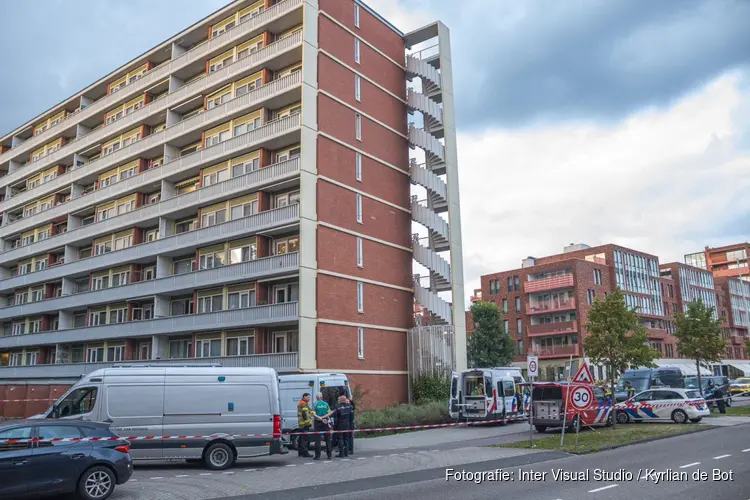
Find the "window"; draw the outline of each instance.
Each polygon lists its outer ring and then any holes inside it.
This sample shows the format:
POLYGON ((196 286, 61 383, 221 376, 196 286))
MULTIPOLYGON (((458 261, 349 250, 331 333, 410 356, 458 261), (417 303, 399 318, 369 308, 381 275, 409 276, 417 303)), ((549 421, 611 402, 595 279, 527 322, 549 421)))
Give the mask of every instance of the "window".
POLYGON ((255 118, 255 119, 245 123, 238 125, 234 127, 234 136, 236 136, 247 133, 261 126, 261 122, 260 118, 255 118))
POLYGON ((229 179, 229 173, 228 169, 225 169, 209 174, 203 176, 203 183, 202 183, 204 187, 221 182, 229 179))
POLYGON ((503 332, 506 334, 510 333, 509 332, 509 324, 508 320, 503 320, 503 332))
POLYGON ((26 352, 26 356, 25 361, 26 366, 33 366, 37 364, 38 354, 37 350, 32 352, 26 352))
POLYGON ((595 269, 594 272, 594 283, 597 285, 602 285, 602 275, 601 270, 595 269))
POLYGON ((15 335, 22 335, 26 333, 26 324, 24 323, 14 323, 12 329, 12 334, 15 335))
POLYGON ((364 285, 362 282, 358 282, 357 285, 357 306, 359 314, 364 312, 364 285))
POLYGON ((259 157, 254 159, 245 161, 246 162, 238 164, 232 166, 232 177, 237 177, 249 173, 258 169, 259 167, 259 157))
POLYGON ((174 340, 170 341, 169 354, 169 359, 182 359, 190 357, 190 352, 192 347, 192 343, 187 340, 174 340))
POLYGON ((252 307, 256 306, 256 294, 255 290, 247 290, 249 291, 234 292, 228 294, 228 309, 238 309, 252 307))
POLYGON ((298 283, 294 283, 287 285, 280 285, 274 286, 274 303, 296 302, 298 299, 299 288, 298 283))
POLYGON ((127 315, 127 308, 123 308, 121 309, 114 309, 110 311, 109 318, 109 324, 113 324, 122 323, 126 322, 128 320, 127 315))
MULTIPOLYGON (((32 438, 32 427, 24 427, 14 428, 0 432, 0 441, 5 440, 28 440, 32 438)), ((6 443, 0 444, 0 452, 6 452, 23 450, 31 448, 32 444, 28 441, 14 444, 6 443)))
POLYGON ((508 292, 512 292, 513 290, 513 279, 512 277, 508 277, 507 280, 507 288, 508 292))
POLYGON ((258 213, 258 204, 257 200, 243 204, 234 206, 231 207, 230 215, 232 221, 233 220, 249 216, 258 213))
POLYGON ((520 289, 520 283, 519 278, 518 276, 514 276, 514 291, 519 291, 520 289))
POLYGON ((97 397, 97 387, 82 387, 74 390, 66 396, 64 400, 57 406, 59 417, 77 415, 81 415, 89 413, 94 409, 97 397))
POLYGON ((124 360, 124 354, 125 346, 109 346, 107 349, 107 361, 114 361, 116 362, 124 360))
POLYGON ((217 357, 221 356, 221 339, 209 339, 207 340, 200 340, 196 341, 196 357, 217 357))
POLYGON ((360 64, 360 40, 356 38, 355 37, 354 44, 354 57, 355 63, 360 64))
POLYGON ((361 237, 357 237, 357 263, 358 267, 362 268, 363 266, 363 240, 361 237))
POLYGON ((208 213, 202 215, 201 220, 201 227, 206 227, 211 226, 225 222, 226 218, 226 210, 217 210, 216 212, 208 213))
POLYGON ((249 336, 243 337, 226 338, 226 356, 242 356, 252 354, 254 354, 254 336, 249 336))
POLYGON ((587 303, 588 305, 592 305, 595 301, 596 295, 595 291, 591 289, 587 289, 587 303))
POLYGON ((358 193, 356 195, 356 214, 357 222, 361 224, 363 223, 363 216, 362 199, 362 195, 358 193))
POLYGON ((517 319, 517 333, 519 336, 522 335, 523 331, 522 319, 517 319))
POLYGON ((87 363, 91 363, 102 362, 104 361, 104 347, 91 347, 87 349, 87 358, 86 356, 87 363))
POLYGON ((502 299, 502 312, 506 314, 508 313, 508 300, 506 299, 502 299))
POLYGON ((358 348, 358 359, 364 359, 364 328, 360 327, 358 327, 357 332, 358 338, 357 336, 358 348))
POLYGON ((236 248, 230 249, 230 263, 233 264, 243 262, 245 262, 256 259, 257 255, 256 245, 254 244, 236 248))
POLYGON ((203 270, 224 266, 224 252, 216 252, 209 254, 201 255, 199 258, 199 269, 203 270))
POLYGON ((361 153, 356 152, 358 153, 355 153, 355 178, 357 181, 362 182, 362 157, 361 153))
POLYGON ((359 28, 360 26, 360 15, 359 6, 355 4, 354 7, 354 23, 355 27, 359 28))
POLYGON ((515 300, 515 312, 520 312, 521 310, 521 299, 520 297, 516 297, 515 300))
POLYGON ((360 141, 362 140, 362 118, 360 114, 359 113, 355 113, 355 129, 356 139, 360 141))
POLYGON ((206 313, 220 311, 223 309, 223 295, 216 295, 214 296, 200 297, 198 300, 198 309, 197 313, 206 313))
POLYGON ((355 74, 355 80, 354 78, 355 86, 355 98, 356 100, 361 102, 361 78, 360 76, 355 74))

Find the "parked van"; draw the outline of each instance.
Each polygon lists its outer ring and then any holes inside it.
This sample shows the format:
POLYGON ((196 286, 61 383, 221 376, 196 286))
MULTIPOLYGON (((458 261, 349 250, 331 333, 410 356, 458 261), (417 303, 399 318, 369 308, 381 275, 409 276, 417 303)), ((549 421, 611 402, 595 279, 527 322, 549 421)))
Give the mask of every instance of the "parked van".
POLYGON ((131 454, 135 460, 165 460, 182 459, 192 461, 202 460, 208 469, 221 470, 229 468, 238 458, 285 453, 281 440, 282 421, 277 372, 270 368, 229 368, 218 366, 140 366, 135 365, 101 369, 84 376, 45 413, 31 418, 81 419, 111 423, 110 430, 121 436, 188 436, 180 439, 132 440, 131 454), (195 438, 189 436, 211 436, 195 438), (243 437, 237 435, 256 435, 243 437))
POLYGON ((472 369, 452 374, 451 389, 449 404, 449 413, 451 418, 461 420, 484 420, 509 419, 519 417, 524 414, 524 400, 519 401, 516 394, 523 394, 519 385, 525 383, 519 369, 498 367, 499 368, 472 369))
MULTIPOLYGON (((344 395, 348 398, 352 398, 348 377, 341 373, 310 373, 306 374, 279 375, 279 381, 281 408, 283 418, 282 433, 287 434, 298 429, 297 406, 301 400, 304 393, 310 393, 311 397, 310 408, 315 402, 315 396, 318 392, 322 393, 324 399, 332 409, 336 407, 339 396, 344 395)), ((287 444, 291 449, 296 449, 297 436, 291 435, 287 444)))
POLYGON ((636 394, 652 388, 664 387, 675 388, 685 388, 685 377, 682 371, 679 367, 665 366, 660 368, 632 369, 626 370, 616 384, 615 393, 616 401, 621 402, 628 399, 625 383, 629 380, 636 394))
POLYGON ((611 426, 614 420, 614 414, 611 410, 611 405, 602 389, 593 385, 589 386, 595 398, 584 406, 579 408, 573 408, 569 403, 569 392, 581 385, 564 382, 534 382, 533 387, 533 404, 532 423, 537 431, 542 434, 547 429, 565 426, 570 432, 576 432, 583 426, 589 427, 598 426, 611 426))

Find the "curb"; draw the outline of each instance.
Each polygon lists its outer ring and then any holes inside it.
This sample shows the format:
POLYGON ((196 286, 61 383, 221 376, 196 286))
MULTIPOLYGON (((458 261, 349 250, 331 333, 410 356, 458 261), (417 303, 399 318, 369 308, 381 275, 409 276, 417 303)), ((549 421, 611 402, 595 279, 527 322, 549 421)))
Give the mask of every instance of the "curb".
POLYGON ((689 431, 683 433, 679 433, 653 437, 629 442, 589 449, 575 452, 571 451, 567 452, 571 455, 582 455, 591 454, 604 451, 612 450, 628 446, 646 443, 666 439, 703 432, 722 427, 720 426, 703 425, 702 428, 689 431))

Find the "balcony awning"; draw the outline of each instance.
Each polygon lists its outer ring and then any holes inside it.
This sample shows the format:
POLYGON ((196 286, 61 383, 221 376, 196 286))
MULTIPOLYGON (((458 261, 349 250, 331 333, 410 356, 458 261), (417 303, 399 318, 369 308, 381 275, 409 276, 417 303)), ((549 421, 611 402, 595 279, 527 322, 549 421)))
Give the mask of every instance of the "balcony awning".
MULTIPOLYGON (((660 367, 667 367, 667 366, 679 368, 685 376, 697 376, 696 366, 694 362, 675 362, 672 360, 658 360, 658 359, 653 362, 660 367)), ((702 366, 700 367, 702 375, 713 375, 712 371, 702 366)))

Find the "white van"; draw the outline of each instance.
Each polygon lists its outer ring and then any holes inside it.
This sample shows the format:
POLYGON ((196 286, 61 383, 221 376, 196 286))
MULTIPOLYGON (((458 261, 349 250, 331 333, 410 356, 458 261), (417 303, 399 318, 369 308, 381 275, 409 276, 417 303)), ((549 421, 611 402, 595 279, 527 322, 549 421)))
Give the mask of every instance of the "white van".
MULTIPOLYGON (((318 392, 322 393, 324 399, 333 410, 337 406, 339 396, 344 395, 348 398, 352 398, 348 377, 341 373, 309 373, 307 374, 292 374, 279 376, 280 399, 283 418, 283 433, 287 434, 298 429, 298 422, 297 407, 304 393, 310 393, 311 397, 310 408, 315 404, 315 396, 318 392)), ((296 436, 292 435, 289 439, 288 447, 296 450, 296 436)))
POLYGON ((277 372, 270 368, 229 368, 218 366, 137 366, 133 365, 101 369, 84 376, 45 413, 31 418, 75 418, 110 423, 112 431, 121 436, 187 436, 179 439, 132 440, 131 454, 135 460, 202 460, 209 469, 222 470, 230 467, 238 458, 286 453, 281 442, 281 412, 277 372), (189 436, 211 436, 195 438, 189 436), (256 435, 243 437, 237 435, 256 435))
POLYGON ((459 373, 453 372, 452 376, 449 406, 449 413, 451 418, 461 420, 489 420, 514 419, 523 417, 525 410, 524 400, 519 401, 517 395, 522 393, 518 386, 526 382, 517 368, 497 367, 499 368, 479 368, 466 370, 459 373))

